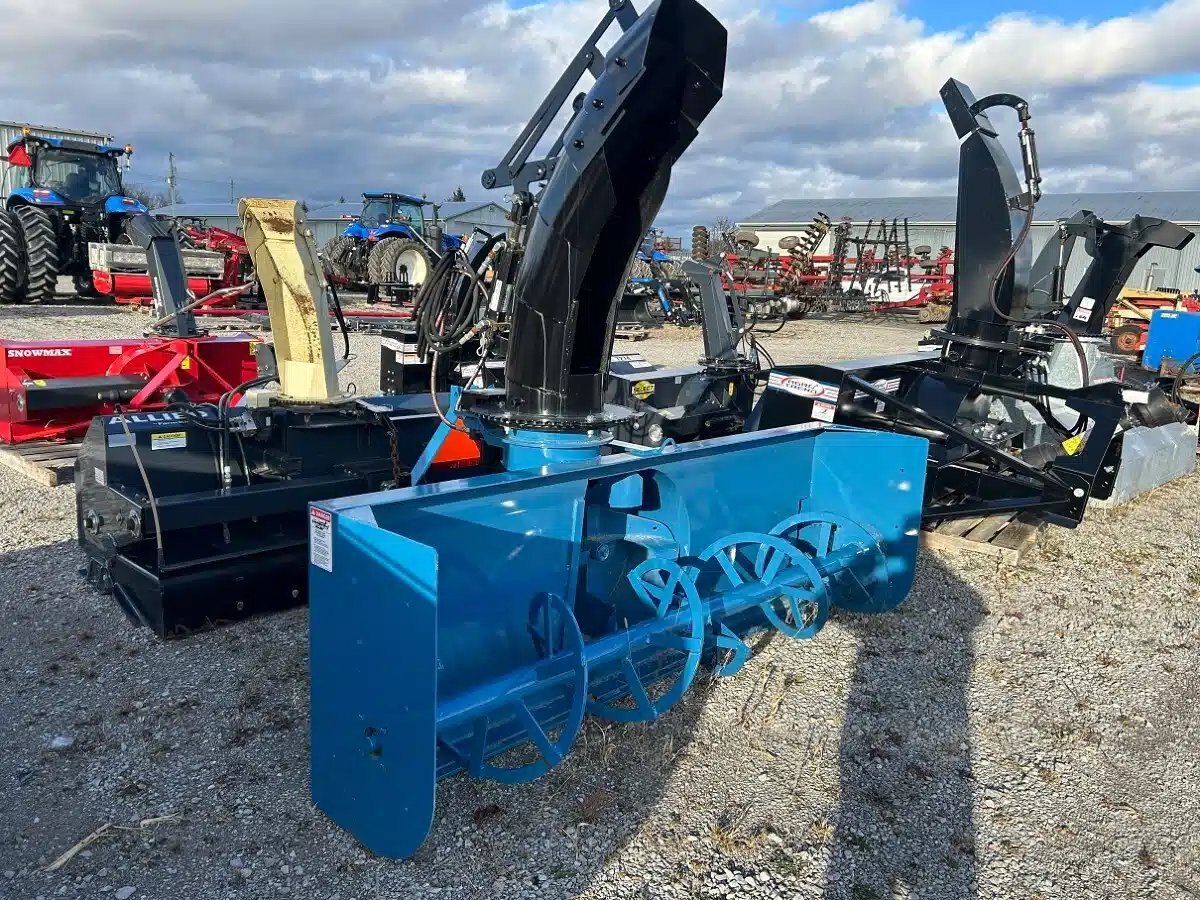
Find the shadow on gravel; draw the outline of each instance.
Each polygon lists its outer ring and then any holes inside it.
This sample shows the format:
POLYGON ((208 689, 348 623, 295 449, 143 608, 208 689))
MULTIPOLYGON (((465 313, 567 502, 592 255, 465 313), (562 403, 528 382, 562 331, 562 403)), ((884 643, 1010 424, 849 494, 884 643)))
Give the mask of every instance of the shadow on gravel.
POLYGON ((131 624, 111 599, 90 590, 76 572, 81 560, 70 541, 0 555, 0 681, 0 784, 0 896, 49 897, 86 879, 94 888, 135 886, 139 900, 263 897, 428 897, 437 892, 457 900, 526 896, 573 897, 604 876, 606 862, 640 832, 689 746, 711 689, 709 680, 700 677, 680 703, 654 725, 607 725, 591 718, 563 763, 532 783, 508 786, 457 776, 437 785, 437 812, 430 837, 411 861, 393 861, 374 856, 312 806, 308 783, 308 649, 306 612, 300 608, 165 643, 131 624), (44 871, 52 859, 105 825, 105 835, 57 872, 44 871))
POLYGON ((972 899, 977 895, 975 852, 974 789, 971 761, 969 689, 974 658, 971 634, 986 613, 982 597, 931 554, 923 553, 913 594, 896 612, 882 616, 850 618, 847 623, 859 640, 840 745, 840 803, 833 822, 832 853, 825 873, 827 897, 853 900, 891 900, 895 897, 972 899))

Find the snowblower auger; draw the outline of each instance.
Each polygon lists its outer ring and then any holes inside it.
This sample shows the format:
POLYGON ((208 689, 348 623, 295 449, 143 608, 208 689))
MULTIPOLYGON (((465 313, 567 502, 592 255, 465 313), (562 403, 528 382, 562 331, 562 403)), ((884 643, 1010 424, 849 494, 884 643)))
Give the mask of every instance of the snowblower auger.
MULTIPOLYGON (((748 637, 770 629, 800 640, 818 632, 834 606, 870 612, 891 609, 906 596, 913 577, 927 450, 924 438, 801 425, 625 454, 605 453, 611 432, 635 412, 603 401, 618 305, 634 253, 661 206, 674 164, 721 95, 726 47, 725 28, 695 0, 658 0, 639 17, 625 0, 610 0, 610 11, 501 166, 485 174, 485 183, 515 185, 512 220, 494 294, 507 330, 504 388, 466 387, 453 412, 507 472, 315 504, 310 509, 311 784, 317 805, 374 851, 394 858, 412 854, 430 832, 437 779, 460 772, 509 783, 536 778, 566 758, 588 714, 619 721, 648 721, 663 715, 686 694, 702 664, 731 675, 748 659, 748 637), (598 76, 546 159, 530 163, 526 156, 573 87, 582 65, 598 76), (614 20, 625 31, 605 55, 593 43, 614 20), (543 177, 548 182, 536 198, 527 188, 543 177)), ((415 315, 428 346, 445 347, 478 332, 485 348, 494 338, 487 320, 474 327, 448 290, 432 315, 415 315)), ((424 287, 418 309, 434 299, 424 287)))
POLYGON ((311 597, 313 794, 318 806, 375 852, 399 858, 414 853, 431 828, 436 780, 459 772, 507 783, 534 779, 562 760, 576 739, 586 713, 621 722, 656 720, 685 695, 702 662, 723 675, 734 675, 749 656, 748 637, 771 628, 797 640, 814 636, 835 606, 870 613, 893 609, 907 594, 913 575, 926 453, 924 440, 846 430, 781 430, 699 442, 651 458, 617 454, 569 471, 511 473, 330 502, 313 509, 311 597), (755 475, 731 492, 731 465, 755 475), (495 758, 524 745, 534 752, 498 762, 495 758))

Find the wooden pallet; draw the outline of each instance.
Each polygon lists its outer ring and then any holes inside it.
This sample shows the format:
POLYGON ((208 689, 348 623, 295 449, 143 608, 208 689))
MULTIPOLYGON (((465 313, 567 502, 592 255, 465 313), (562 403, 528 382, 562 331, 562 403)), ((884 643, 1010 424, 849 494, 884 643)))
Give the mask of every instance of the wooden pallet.
POLYGON ((1011 565, 1018 565, 1025 555, 1037 542, 1047 524, 1039 516, 1029 513, 1000 513, 989 516, 947 520, 922 530, 921 543, 924 548, 944 551, 954 554, 968 552, 992 556, 1011 565))
POLYGON ((21 473, 32 480, 49 487, 56 487, 73 481, 74 466, 82 441, 78 439, 64 442, 39 441, 13 445, 0 445, 0 464, 21 473))
POLYGON ((649 332, 643 325, 618 325, 615 332, 615 338, 639 341, 649 337, 649 332))

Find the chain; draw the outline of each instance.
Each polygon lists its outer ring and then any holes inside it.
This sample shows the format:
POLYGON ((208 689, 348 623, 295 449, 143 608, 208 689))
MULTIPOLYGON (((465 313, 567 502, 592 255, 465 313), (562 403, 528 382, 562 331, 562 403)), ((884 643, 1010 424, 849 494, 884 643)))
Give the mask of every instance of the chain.
POLYGON ((393 479, 393 487, 400 487, 402 482, 408 471, 401 464, 398 447, 397 434, 394 421, 388 416, 384 416, 388 431, 389 447, 393 479))

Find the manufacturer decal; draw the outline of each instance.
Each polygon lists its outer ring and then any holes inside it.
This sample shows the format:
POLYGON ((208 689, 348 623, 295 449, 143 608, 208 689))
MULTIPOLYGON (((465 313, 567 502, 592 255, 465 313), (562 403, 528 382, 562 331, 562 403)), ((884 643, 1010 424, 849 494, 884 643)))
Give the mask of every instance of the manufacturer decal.
POLYGON ((612 356, 610 361, 613 363, 623 363, 635 369, 640 369, 653 368, 652 364, 647 361, 641 353, 629 353, 625 354, 616 354, 612 356))
POLYGON ((151 435, 151 450, 159 450, 185 448, 187 445, 187 433, 180 431, 178 432, 167 432, 155 433, 151 435))
POLYGON ((813 399, 836 400, 838 396, 839 390, 837 386, 823 383, 801 376, 789 376, 783 373, 772 372, 769 376, 768 383, 768 388, 774 389, 797 396, 813 399))
POLYGON ((631 391, 632 396, 639 400, 645 401, 655 393, 655 385, 651 382, 642 380, 637 382, 632 386, 631 391))
MULTIPOLYGON (((900 378, 878 379, 871 383, 875 388, 888 394, 894 394, 899 390, 900 384, 900 378)), ((867 398, 869 395, 862 391, 856 391, 854 397, 855 401, 867 398)), ((883 401, 876 401, 881 404, 883 401)))
POLYGON ((182 422, 184 418, 183 414, 175 412, 152 412, 150 413, 133 413, 125 415, 127 422, 140 424, 149 423, 165 423, 182 422))
POLYGON ((58 357, 70 357, 72 354, 72 348, 16 348, 8 350, 8 356, 14 358, 35 358, 58 357))
POLYGON ((332 517, 332 513, 314 506, 310 511, 310 564, 331 573, 333 572, 332 517))

